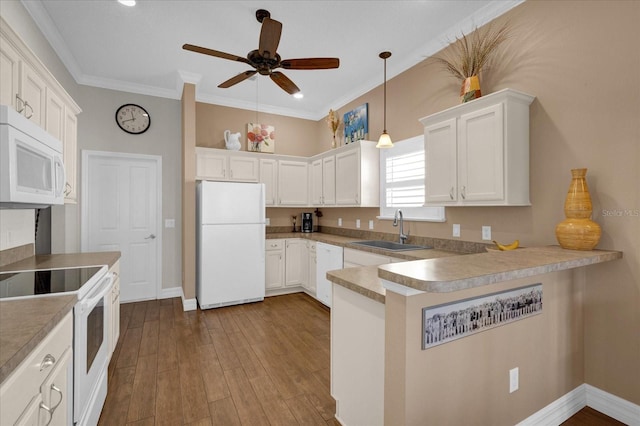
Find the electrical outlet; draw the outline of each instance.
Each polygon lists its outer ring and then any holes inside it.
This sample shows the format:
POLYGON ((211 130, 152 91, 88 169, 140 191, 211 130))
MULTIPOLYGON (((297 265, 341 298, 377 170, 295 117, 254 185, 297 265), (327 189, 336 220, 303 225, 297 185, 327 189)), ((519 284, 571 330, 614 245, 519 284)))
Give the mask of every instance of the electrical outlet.
POLYGON ((369 230, 373 230, 374 228, 374 222, 373 220, 369 220, 369 230))
POLYGON ((519 389, 519 368, 518 367, 511 369, 509 372, 509 393, 513 393, 519 389))
POLYGON ((266 226, 270 226, 270 218, 266 218, 265 220, 265 224, 266 226))
POLYGON ((491 226, 482 226, 482 240, 492 241, 491 230, 491 226))
POLYGON ((338 218, 338 227, 342 227, 342 218, 338 218))
POLYGON ((460 224, 453 224, 453 228, 452 235, 454 237, 460 237, 460 224))
POLYGON ((356 219, 356 228, 360 229, 359 228, 361 227, 361 223, 360 219, 356 219))

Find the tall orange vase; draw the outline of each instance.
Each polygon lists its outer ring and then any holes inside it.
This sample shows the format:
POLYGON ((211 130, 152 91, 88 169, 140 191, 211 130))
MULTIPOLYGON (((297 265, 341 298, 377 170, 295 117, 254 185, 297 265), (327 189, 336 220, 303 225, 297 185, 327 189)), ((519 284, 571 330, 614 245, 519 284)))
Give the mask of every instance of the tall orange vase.
POLYGON ((601 235, 601 228, 597 223, 591 220, 592 208, 592 203, 586 179, 587 168, 571 170, 572 180, 565 200, 564 209, 566 219, 557 225, 555 231, 557 240, 562 248, 576 250, 592 250, 599 242, 601 235))

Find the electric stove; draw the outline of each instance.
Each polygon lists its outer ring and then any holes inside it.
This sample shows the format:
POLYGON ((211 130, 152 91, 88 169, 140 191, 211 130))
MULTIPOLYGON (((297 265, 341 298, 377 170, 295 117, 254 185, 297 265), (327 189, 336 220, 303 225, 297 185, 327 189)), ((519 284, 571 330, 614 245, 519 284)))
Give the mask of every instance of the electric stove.
POLYGON ((12 272, 0 272, 0 299, 29 298, 27 297, 56 295, 74 293, 78 293, 78 299, 82 299, 87 292, 90 291, 91 284, 102 277, 106 272, 106 266, 91 266, 87 267, 79 267, 60 269, 36 270, 12 272))

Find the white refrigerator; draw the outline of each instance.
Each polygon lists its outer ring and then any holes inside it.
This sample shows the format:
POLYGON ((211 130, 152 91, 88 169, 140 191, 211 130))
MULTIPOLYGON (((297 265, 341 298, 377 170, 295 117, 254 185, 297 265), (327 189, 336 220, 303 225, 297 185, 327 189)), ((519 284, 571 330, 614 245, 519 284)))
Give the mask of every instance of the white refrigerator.
POLYGON ((264 184, 202 181, 197 184, 197 254, 196 277, 196 296, 201 309, 206 309, 264 300, 265 291, 265 217, 264 184))

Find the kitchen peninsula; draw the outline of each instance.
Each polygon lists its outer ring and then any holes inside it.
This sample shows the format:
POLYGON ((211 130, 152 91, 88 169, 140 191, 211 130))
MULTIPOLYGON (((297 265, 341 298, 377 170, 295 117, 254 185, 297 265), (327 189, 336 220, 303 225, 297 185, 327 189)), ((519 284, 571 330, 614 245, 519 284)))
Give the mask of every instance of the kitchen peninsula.
POLYGON ((585 383, 583 346, 584 342, 582 309, 587 266, 622 258, 622 253, 614 251, 572 251, 550 246, 526 248, 505 252, 498 251, 382 265, 378 267, 354 268, 328 272, 327 277, 333 282, 332 331, 331 359, 332 363, 331 391, 337 406, 336 418, 344 424, 423 424, 426 418, 432 424, 516 424, 585 383), (448 305, 537 284, 542 286, 543 298, 541 314, 510 322, 423 349, 423 309, 448 305), (519 376, 519 389, 510 393, 509 373, 517 367, 519 376))

